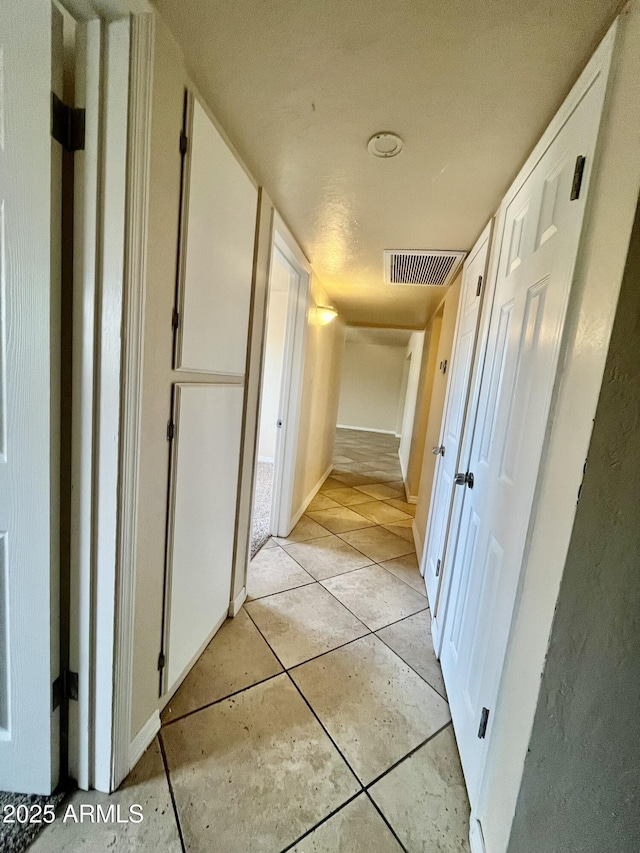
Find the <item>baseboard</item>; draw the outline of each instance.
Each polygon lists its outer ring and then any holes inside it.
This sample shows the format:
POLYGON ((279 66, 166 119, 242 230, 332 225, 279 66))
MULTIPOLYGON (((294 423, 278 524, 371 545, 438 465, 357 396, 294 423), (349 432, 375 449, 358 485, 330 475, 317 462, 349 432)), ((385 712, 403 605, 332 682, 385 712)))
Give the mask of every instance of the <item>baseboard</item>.
POLYGON ((271 464, 275 464, 275 461, 273 457, 259 456, 258 457, 257 461, 259 462, 271 464))
POLYGON ((406 499, 409 504, 416 505, 418 502, 418 496, 416 495, 406 495, 406 499))
POLYGON ((414 518, 413 522, 411 527, 415 546, 419 564, 421 563, 422 555, 424 544, 421 536, 419 532, 414 518))
POLYGON ((484 840, 480 822, 472 815, 470 821, 469 841, 471 853, 486 853, 486 847, 484 840))
POLYGON ((360 431, 374 433, 386 434, 396 436, 395 430, 389 430, 370 428, 360 426, 337 424, 336 429, 346 429, 354 431, 360 431))
POLYGON ((157 708, 131 742, 129 748, 129 770, 133 769, 140 759, 159 731, 161 726, 160 714, 157 708))
POLYGON ((230 603, 228 614, 230 618, 234 618, 242 607, 247 597, 247 590, 245 585, 238 594, 230 603))
POLYGON ((400 453, 400 449, 398 449, 398 456, 401 472, 403 482, 405 485, 405 494, 406 492, 406 482, 407 478, 405 468, 402 457, 400 453))
POLYGON ((333 469, 333 463, 331 463, 314 487, 302 503, 301 507, 292 519, 291 530, 293 529, 300 519, 313 499, 321 488, 333 469))

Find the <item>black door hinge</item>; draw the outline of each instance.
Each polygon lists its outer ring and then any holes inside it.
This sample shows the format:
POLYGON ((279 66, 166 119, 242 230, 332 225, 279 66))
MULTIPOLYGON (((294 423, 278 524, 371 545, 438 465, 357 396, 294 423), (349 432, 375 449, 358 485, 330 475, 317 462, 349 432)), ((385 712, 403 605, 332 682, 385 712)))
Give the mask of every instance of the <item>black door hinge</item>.
POLYGON ((172 312, 172 326, 173 330, 177 330, 177 329, 179 325, 179 312, 174 308, 172 312))
POLYGON ((448 361, 449 360, 445 359, 440 362, 439 368, 440 372, 444 375, 445 374, 447 369, 448 361))
POLYGON ((483 707, 481 715, 480 723, 478 733, 478 739, 484 739, 486 734, 487 727, 489 716, 489 709, 483 707))
POLYGON ((167 424, 167 441, 172 441, 175 436, 175 424, 170 419, 167 424))
POLYGON ((480 275, 478 278, 477 284, 476 297, 479 297, 481 293, 483 280, 483 277, 480 275))
POLYGON ((69 152, 74 152, 85 148, 85 110, 81 108, 74 108, 65 104, 56 94, 51 92, 51 136, 69 152))
POLYGON ((160 652, 158 659, 158 663, 157 665, 158 671, 161 671, 165 666, 165 656, 163 652, 160 652))
POLYGON ((439 577, 440 572, 441 568, 441 559, 438 559, 437 561, 435 573, 435 578, 439 577))
POLYGON ((54 681, 52 687, 52 711, 59 707, 62 701, 78 700, 78 673, 70 671, 64 671, 54 681))
POLYGON ((188 148, 188 138, 185 132, 181 131, 180 135, 179 144, 179 148, 180 154, 184 156, 187 152, 188 148))
POLYGON ((583 155, 579 155, 576 160, 571 191, 570 200, 576 200, 580 197, 581 186, 583 178, 586 159, 583 155))

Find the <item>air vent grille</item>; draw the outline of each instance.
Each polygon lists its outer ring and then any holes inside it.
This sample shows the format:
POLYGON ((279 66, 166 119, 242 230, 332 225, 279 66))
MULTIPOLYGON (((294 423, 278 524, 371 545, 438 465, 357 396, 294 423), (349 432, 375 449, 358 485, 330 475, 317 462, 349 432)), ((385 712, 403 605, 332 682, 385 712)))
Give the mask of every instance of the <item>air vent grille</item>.
POLYGON ((451 283, 464 259, 466 253, 457 251, 403 250, 386 250, 384 253, 385 283, 395 285, 428 286, 446 287, 451 283))

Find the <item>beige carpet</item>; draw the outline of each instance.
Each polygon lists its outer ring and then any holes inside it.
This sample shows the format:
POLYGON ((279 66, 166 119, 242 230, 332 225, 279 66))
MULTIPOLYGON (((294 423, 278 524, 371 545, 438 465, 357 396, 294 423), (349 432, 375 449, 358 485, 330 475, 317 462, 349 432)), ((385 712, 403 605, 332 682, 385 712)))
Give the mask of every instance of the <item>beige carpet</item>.
POLYGON ((256 478, 254 498, 251 544, 251 558, 256 554, 269 538, 269 528, 271 509, 274 465, 272 463, 258 462, 256 473, 256 478))

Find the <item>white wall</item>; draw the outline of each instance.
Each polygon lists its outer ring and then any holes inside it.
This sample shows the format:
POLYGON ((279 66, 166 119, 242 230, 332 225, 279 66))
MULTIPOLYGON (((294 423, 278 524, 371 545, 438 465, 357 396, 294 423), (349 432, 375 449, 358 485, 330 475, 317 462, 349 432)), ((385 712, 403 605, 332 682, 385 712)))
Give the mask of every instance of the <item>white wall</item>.
POLYGON ((277 422, 279 413, 289 291, 290 271, 275 255, 272 268, 269 297, 262 386, 259 433, 259 457, 261 461, 274 462, 275 456, 277 433, 277 422))
POLYGON ((301 409, 300 414, 292 506, 292 517, 301 514, 330 470, 332 463, 345 332, 344 325, 339 317, 327 325, 317 325, 315 318, 315 305, 328 305, 328 296, 316 278, 312 274, 305 353, 301 409))
POLYGON ((424 331, 412 333, 405 353, 405 361, 410 358, 410 364, 408 373, 401 430, 400 429, 401 439, 399 449, 399 456, 403 478, 406 482, 413 432, 422 361, 422 355, 425 335, 424 331))
POLYGON ((349 427, 395 433, 402 389, 404 365, 406 353, 406 339, 410 333, 402 333, 397 341, 387 339, 386 330, 362 330, 348 329, 345 347, 338 413, 338 425, 349 427))

